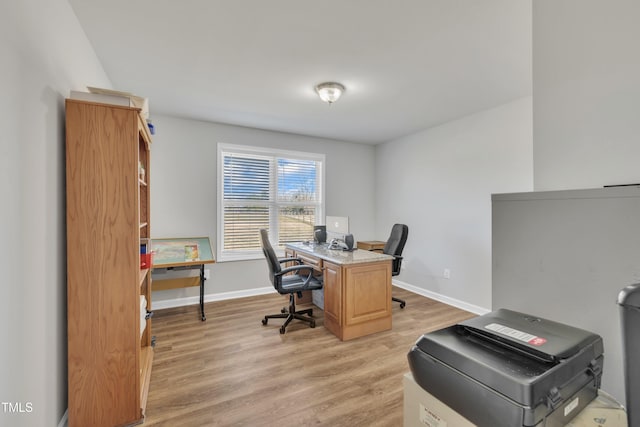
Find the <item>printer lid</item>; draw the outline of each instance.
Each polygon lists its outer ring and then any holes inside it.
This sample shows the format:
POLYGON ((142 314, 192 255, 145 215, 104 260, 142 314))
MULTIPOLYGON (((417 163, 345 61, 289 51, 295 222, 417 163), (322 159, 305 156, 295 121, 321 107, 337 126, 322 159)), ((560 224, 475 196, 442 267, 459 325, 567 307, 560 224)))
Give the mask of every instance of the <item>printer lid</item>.
POLYGON ((578 328, 534 316, 505 309, 499 309, 490 313, 459 323, 458 327, 466 332, 499 345, 545 362, 557 363, 564 359, 570 358, 588 345, 601 338, 598 335, 578 328))

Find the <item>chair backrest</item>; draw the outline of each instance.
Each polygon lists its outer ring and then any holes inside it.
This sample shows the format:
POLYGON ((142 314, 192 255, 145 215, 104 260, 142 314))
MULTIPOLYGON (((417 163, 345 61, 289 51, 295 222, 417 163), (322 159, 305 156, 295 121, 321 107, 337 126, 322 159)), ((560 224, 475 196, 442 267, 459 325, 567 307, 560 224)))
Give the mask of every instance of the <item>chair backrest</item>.
POLYGON ((268 264, 271 281, 275 288, 279 285, 279 281, 277 280, 275 275, 281 271, 281 266, 276 255, 274 250, 271 245, 268 237, 268 233, 266 229, 260 229, 261 241, 262 249, 268 264))
MULTIPOLYGON (((383 249, 383 253, 397 257, 401 257, 408 235, 408 226, 404 224, 394 224, 392 228, 391 233, 383 249)), ((392 274, 397 276, 400 272, 401 264, 401 258, 396 258, 393 263, 393 269, 392 274)))

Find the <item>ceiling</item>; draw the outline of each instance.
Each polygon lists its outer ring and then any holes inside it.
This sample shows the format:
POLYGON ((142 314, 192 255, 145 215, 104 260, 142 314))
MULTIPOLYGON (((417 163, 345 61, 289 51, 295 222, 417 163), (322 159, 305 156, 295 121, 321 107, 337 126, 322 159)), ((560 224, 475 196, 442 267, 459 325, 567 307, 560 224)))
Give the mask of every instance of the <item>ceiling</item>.
POLYGON ((158 114, 371 144, 381 143, 531 94, 531 0, 325 0, 318 2, 298 0, 69 0, 115 89, 130 92, 149 98, 151 118, 158 114), (330 105, 319 100, 314 90, 315 84, 335 80, 346 86, 346 92, 337 103, 330 105))

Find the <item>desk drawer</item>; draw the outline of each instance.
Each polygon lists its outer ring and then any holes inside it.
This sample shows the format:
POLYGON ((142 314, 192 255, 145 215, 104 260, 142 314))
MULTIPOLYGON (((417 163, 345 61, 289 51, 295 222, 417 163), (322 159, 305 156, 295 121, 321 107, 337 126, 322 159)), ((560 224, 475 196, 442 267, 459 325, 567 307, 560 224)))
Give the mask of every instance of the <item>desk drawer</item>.
POLYGON ((322 259, 309 255, 305 253, 297 252, 295 256, 301 259, 304 264, 313 266, 315 270, 316 269, 321 270, 322 268, 322 259))

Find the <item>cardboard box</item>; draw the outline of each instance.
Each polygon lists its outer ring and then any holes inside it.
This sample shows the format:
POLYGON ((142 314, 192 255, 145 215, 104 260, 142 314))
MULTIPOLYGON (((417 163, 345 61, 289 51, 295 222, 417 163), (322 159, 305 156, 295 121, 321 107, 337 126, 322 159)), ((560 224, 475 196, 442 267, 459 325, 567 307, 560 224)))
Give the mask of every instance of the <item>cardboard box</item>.
MULTIPOLYGON (((410 372, 405 374, 403 379, 404 389, 404 427, 473 427, 476 426, 419 386, 410 372)), ((605 392, 599 389, 599 395, 568 423, 565 427, 628 427, 626 413, 623 406, 605 392)))
POLYGON ((616 400, 605 392, 599 390, 599 395, 573 419, 565 427, 628 427, 626 411, 623 406, 619 404, 616 400))
POLYGON ((403 427, 476 427, 471 422, 466 419, 419 386, 415 381, 410 371, 404 375, 404 416, 403 427))

